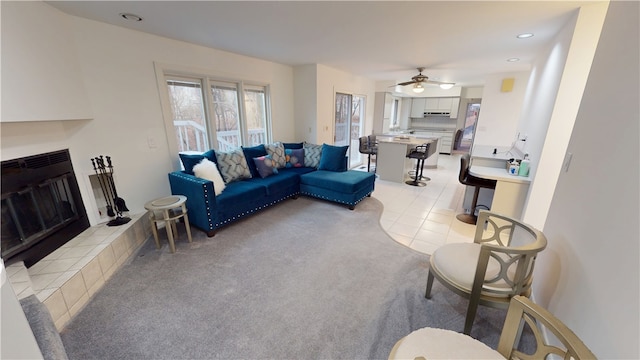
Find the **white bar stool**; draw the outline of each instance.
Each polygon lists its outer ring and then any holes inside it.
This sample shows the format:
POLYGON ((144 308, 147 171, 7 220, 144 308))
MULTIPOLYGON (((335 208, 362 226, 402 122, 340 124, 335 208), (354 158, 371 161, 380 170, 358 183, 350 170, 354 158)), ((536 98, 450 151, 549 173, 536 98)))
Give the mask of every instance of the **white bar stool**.
POLYGON ((157 249, 161 248, 158 235, 157 222, 164 221, 167 233, 169 245, 172 253, 175 253, 174 233, 177 236, 177 228, 176 223, 178 219, 183 218, 189 242, 193 242, 187 213, 186 202, 187 198, 182 195, 173 195, 167 197, 161 198, 147 202, 144 206, 149 212, 149 218, 152 225, 152 229, 157 249), (161 216, 157 216, 156 212, 163 214, 161 216))

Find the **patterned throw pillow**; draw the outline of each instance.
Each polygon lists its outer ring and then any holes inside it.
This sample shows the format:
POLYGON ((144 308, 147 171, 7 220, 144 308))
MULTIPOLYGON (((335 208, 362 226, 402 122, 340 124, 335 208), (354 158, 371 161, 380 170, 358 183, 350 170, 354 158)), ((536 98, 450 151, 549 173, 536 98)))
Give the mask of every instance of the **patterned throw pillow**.
POLYGON ((300 148, 302 149, 285 149, 286 165, 287 168, 294 167, 303 167, 304 165, 304 149, 300 148))
POLYGON ((267 156, 263 156, 255 158, 253 160, 256 166, 257 172, 259 173, 260 177, 265 178, 271 175, 278 173, 277 167, 275 162, 270 155, 265 155, 267 156))
POLYGON ((251 174, 247 164, 247 161, 241 148, 226 152, 222 152, 216 151, 216 155, 218 162, 218 166, 221 174, 226 183, 229 183, 233 181, 244 179, 251 178, 251 174))
POLYGON ((284 168, 286 165, 285 151, 283 144, 279 142, 275 142, 277 143, 265 145, 266 150, 268 155, 272 156, 273 161, 275 161, 277 168, 284 168))
POLYGON ((322 150, 322 145, 317 145, 304 142, 304 163, 306 167, 311 167, 316 168, 319 166, 322 150))

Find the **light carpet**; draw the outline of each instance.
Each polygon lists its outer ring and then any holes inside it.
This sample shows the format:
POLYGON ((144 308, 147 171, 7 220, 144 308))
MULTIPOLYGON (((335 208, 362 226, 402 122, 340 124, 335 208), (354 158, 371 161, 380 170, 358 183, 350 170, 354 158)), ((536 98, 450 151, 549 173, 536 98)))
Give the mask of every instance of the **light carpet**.
MULTIPOLYGON (((152 238, 148 239, 136 255, 112 277, 87 305, 68 325, 61 334, 69 359, 386 359, 395 342, 412 331, 427 326, 462 331, 467 302, 435 282, 431 300, 424 299, 429 256, 414 251, 394 241, 380 228, 379 221, 383 206, 376 198, 367 198, 352 211, 335 204, 302 197, 286 201, 222 229, 212 239, 194 228, 193 244, 188 244, 182 227, 177 242, 177 253, 171 254, 166 245, 157 251, 152 238)), ((505 311, 480 307, 471 335, 495 349, 504 319, 505 311)))

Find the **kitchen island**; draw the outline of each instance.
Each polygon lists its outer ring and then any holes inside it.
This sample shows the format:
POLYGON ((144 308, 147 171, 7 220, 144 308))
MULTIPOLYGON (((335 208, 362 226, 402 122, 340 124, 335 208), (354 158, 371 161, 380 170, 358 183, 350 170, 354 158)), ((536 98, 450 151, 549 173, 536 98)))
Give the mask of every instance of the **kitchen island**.
MULTIPOLYGON (((413 160, 406 157, 410 150, 419 145, 426 144, 438 148, 440 138, 401 134, 384 134, 382 135, 377 135, 378 145, 378 152, 376 162, 376 172, 381 180, 392 181, 402 183, 408 175, 408 171, 415 169, 415 164, 413 160)), ((437 168, 438 152, 437 149, 433 154, 426 159, 424 164, 424 168, 429 169, 433 169, 437 168)))

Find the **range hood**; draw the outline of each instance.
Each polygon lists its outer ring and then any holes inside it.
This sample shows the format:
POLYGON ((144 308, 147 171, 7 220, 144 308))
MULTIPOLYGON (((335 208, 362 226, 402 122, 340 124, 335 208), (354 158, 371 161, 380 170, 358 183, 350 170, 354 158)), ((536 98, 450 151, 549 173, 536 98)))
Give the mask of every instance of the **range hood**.
POLYGON ((450 111, 426 111, 428 112, 424 112, 423 116, 425 117, 444 116, 449 117, 450 115, 450 111))

